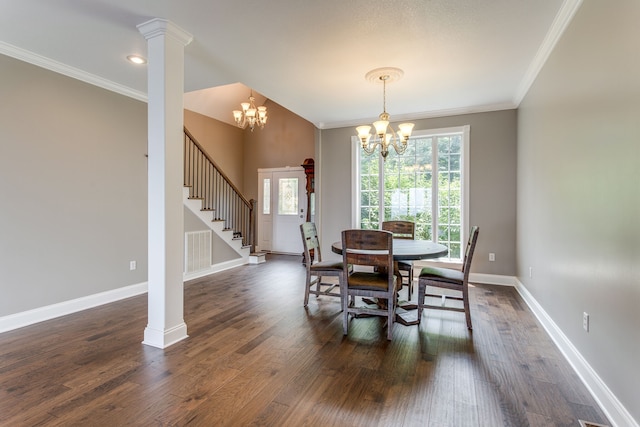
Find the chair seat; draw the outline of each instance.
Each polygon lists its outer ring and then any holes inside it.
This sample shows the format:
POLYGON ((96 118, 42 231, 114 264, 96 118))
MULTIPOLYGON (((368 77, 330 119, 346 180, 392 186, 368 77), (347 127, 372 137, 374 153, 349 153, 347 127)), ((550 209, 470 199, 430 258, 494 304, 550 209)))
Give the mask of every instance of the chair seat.
POLYGON ((428 280, 432 279, 449 283, 456 285, 462 285, 464 278, 464 273, 461 271, 446 268, 430 267, 423 267, 420 273, 419 279, 424 279, 428 280))
MULTIPOLYGON (((349 276, 348 285, 348 289, 354 289, 376 291, 387 291, 389 283, 388 274, 361 272, 355 272, 349 276)), ((394 275, 394 283, 397 283, 397 276, 394 275)))
POLYGON ((323 271, 331 270, 335 270, 341 272, 342 272, 343 268, 343 262, 324 261, 320 261, 320 262, 315 263, 310 266, 311 271, 316 270, 325 270, 323 271))

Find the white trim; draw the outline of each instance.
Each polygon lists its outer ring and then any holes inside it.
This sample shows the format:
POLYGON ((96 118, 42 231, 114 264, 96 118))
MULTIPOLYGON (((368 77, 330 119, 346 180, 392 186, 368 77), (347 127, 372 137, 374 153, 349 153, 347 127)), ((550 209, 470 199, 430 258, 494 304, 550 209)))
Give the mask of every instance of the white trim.
POLYGON ((284 167, 266 168, 258 168, 257 171, 258 173, 262 173, 262 172, 266 173, 279 172, 289 172, 304 171, 304 168, 301 166, 282 166, 284 167))
MULTIPOLYGON (((420 120, 425 119, 441 117, 447 117, 488 112, 517 109, 518 105, 511 102, 504 102, 502 103, 488 104, 432 111, 420 112, 405 114, 394 114, 393 119, 394 123, 400 123, 406 121, 420 120)), ((343 121, 325 122, 314 123, 318 129, 323 130, 347 127, 355 127, 366 123, 370 123, 378 119, 378 117, 370 117, 370 118, 347 120, 343 121)))
POLYGON ((99 306, 146 293, 148 289, 147 281, 142 283, 128 286, 83 297, 9 315, 0 318, 0 333, 5 332, 27 326, 44 321, 74 313, 99 306))
POLYGON ((614 427, 640 427, 631 415, 575 347, 571 342, 520 281, 516 277, 515 286, 517 291, 532 311, 556 345, 582 381, 614 427))
POLYGON ((358 136, 353 135, 351 138, 351 180, 350 184, 351 188, 351 227, 355 229, 360 228, 360 205, 359 186, 360 164, 360 144, 358 136))
POLYGON ((463 240, 461 243, 461 258, 463 258, 464 242, 468 240, 470 225, 469 207, 470 205, 470 153, 470 125, 464 125, 462 130, 463 134, 463 146, 461 156, 461 166, 463 175, 461 184, 462 198, 462 230, 463 240))
POLYGON ((168 20, 160 18, 154 18, 136 26, 140 33, 148 40, 155 37, 162 37, 166 36, 171 37, 181 43, 185 46, 191 43, 193 39, 193 35, 187 32, 172 22, 168 20))
POLYGON ((64 75, 107 90, 144 102, 148 101, 147 94, 92 74, 34 53, 25 50, 7 43, 0 41, 0 53, 57 73, 64 75))
POLYGON ((540 47, 519 86, 514 97, 513 104, 518 107, 531 87, 555 46, 566 29, 582 3, 582 0, 564 0, 562 5, 540 47))

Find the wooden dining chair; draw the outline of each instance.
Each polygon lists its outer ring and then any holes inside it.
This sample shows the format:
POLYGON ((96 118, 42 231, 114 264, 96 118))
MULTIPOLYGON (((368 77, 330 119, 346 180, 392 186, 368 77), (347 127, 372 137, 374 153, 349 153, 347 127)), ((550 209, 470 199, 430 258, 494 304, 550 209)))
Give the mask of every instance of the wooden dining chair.
POLYGON ((306 222, 300 225, 300 229, 303 242, 306 271, 305 288, 304 307, 307 307, 310 294, 318 295, 324 295, 342 298, 341 286, 344 282, 343 276, 344 270, 342 261, 323 261, 322 258, 320 244, 315 223, 311 222, 306 222), (321 282, 324 276, 332 276, 338 278, 338 284, 321 282))
POLYGON ((418 315, 418 324, 420 324, 422 312, 424 308, 458 311, 465 313, 466 321, 468 329, 472 330, 472 325, 469 306, 469 301, 468 282, 471 264, 479 232, 479 226, 473 226, 470 232, 469 239, 467 243, 463 262, 461 270, 446 268, 426 267, 421 270, 418 281, 418 299, 417 303, 418 315), (458 291, 461 293, 453 296, 438 294, 426 294, 426 286, 442 288, 458 291), (446 305, 446 299, 451 299, 458 300, 463 302, 463 307, 449 306, 446 305), (436 297, 441 298, 441 304, 439 305, 425 303, 425 297, 436 297))
MULTIPOLYGON (((394 221, 384 221, 382 224, 382 230, 390 231, 395 239, 415 239, 415 223, 410 221, 396 220, 394 221)), ((406 279, 406 283, 408 287, 408 294, 407 299, 410 301, 412 297, 414 276, 413 271, 413 261, 398 261, 397 263, 399 272, 401 276, 402 285, 404 285, 404 279, 406 279)))
POLYGON ((389 231, 373 230, 351 229, 342 231, 343 275, 345 282, 342 299, 343 309, 343 325, 344 335, 348 335, 349 315, 357 316, 363 314, 387 317, 387 339, 392 340, 392 331, 395 318, 396 298, 399 282, 393 267, 393 235, 389 231), (358 305, 359 301, 355 297, 378 298, 378 305, 358 305), (349 273, 348 266, 353 266, 353 272, 349 273))

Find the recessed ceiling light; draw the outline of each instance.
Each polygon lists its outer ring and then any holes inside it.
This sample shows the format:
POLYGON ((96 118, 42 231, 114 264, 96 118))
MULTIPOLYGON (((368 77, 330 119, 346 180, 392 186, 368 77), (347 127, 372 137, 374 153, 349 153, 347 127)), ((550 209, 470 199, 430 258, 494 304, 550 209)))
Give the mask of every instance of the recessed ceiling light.
POLYGON ((141 56, 137 55, 131 55, 127 56, 127 58, 129 61, 135 64, 144 64, 147 62, 145 58, 141 56))

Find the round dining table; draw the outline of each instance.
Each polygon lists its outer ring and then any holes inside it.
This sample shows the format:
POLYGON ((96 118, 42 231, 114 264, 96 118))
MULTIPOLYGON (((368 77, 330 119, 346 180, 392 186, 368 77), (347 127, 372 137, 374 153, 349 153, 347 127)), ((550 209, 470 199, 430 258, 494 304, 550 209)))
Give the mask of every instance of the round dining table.
MULTIPOLYGON (((448 248, 444 245, 426 240, 400 239, 393 239, 393 255, 396 272, 398 270, 397 261, 408 261, 439 258, 448 254, 448 248)), ((413 325, 417 324, 417 316, 409 316, 408 310, 415 310, 418 305, 405 301, 398 301, 396 312, 396 318, 398 322, 407 325, 413 325)), ((331 248, 333 252, 341 255, 343 251, 341 240, 332 244, 331 248)))
MULTIPOLYGON (((394 261, 403 261, 438 258, 447 255, 448 249, 445 245, 439 244, 432 241, 424 240, 402 239, 393 239, 393 255, 394 261)), ((342 241, 338 241, 333 243, 331 248, 333 253, 342 254, 342 241)))

